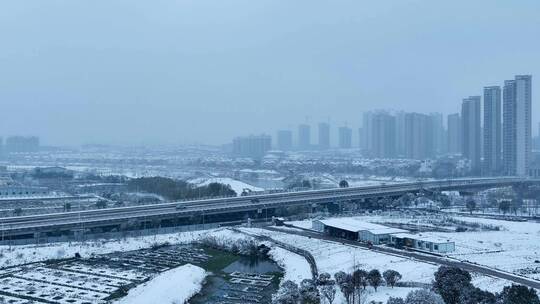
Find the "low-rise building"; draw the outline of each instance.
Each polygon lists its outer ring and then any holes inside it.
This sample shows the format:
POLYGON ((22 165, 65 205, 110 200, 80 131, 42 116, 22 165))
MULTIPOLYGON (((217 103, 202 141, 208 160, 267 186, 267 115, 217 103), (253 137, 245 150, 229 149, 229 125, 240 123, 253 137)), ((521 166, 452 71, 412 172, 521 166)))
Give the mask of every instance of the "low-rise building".
POLYGON ((44 187, 25 186, 19 185, 5 185, 0 187, 0 198, 14 198, 34 196, 46 196, 51 194, 48 188, 44 187))
POLYGON ((334 219, 316 220, 312 222, 312 228, 317 231, 325 233, 329 235, 341 238, 365 242, 369 242, 376 245, 389 243, 391 234, 408 232, 406 230, 388 227, 386 226, 362 221, 352 218, 332 218, 334 219))
POLYGON ((455 243, 443 238, 435 236, 422 234, 412 234, 405 230, 367 222, 354 218, 332 218, 330 219, 314 220, 312 223, 312 229, 328 235, 340 238, 369 243, 376 245, 387 244, 392 245, 398 248, 409 248, 417 250, 442 254, 455 251, 455 243))
POLYGON ((434 236, 428 236, 420 234, 399 233, 391 235, 390 243, 398 248, 409 248, 417 250, 425 251, 443 254, 455 251, 455 243, 443 238, 438 237, 434 236))

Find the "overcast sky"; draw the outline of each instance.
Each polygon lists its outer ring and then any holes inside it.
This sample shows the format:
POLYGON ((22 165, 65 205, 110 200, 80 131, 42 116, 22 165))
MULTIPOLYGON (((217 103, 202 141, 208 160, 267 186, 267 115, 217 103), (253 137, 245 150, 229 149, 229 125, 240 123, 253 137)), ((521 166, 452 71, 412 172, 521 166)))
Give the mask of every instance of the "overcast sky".
POLYGON ((540 89, 540 0, 380 1, 347 0, 333 1, 305 0, 178 0, 174 1, 92 0, 81 1, 3 0, 0 4, 0 136, 38 134, 44 143, 53 145, 95 143, 140 144, 166 144, 200 142, 218 144, 229 142, 233 136, 265 132, 274 136, 276 129, 292 127, 307 120, 313 124, 330 119, 334 126, 346 124, 358 128, 362 111, 380 108, 427 112, 439 111, 446 114, 459 111, 462 97, 481 95, 483 86, 498 85, 518 74, 533 74, 533 133, 537 129, 540 89))

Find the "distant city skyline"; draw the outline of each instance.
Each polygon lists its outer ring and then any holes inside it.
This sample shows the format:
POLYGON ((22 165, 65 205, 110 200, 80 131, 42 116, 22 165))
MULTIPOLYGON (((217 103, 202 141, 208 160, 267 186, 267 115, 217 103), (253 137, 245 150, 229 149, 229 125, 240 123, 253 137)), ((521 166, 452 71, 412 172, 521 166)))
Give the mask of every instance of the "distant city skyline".
MULTIPOLYGON (((0 98, 4 115, 0 121, 0 135, 39 135, 44 145, 76 145, 90 143, 117 144, 121 145, 203 143, 216 145, 229 143, 234 136, 275 132, 308 121, 312 126, 311 134, 316 134, 316 123, 324 121, 338 127, 346 122, 354 131, 361 127, 361 113, 374 109, 392 109, 423 113, 439 112, 445 115, 458 112, 462 96, 481 95, 483 86, 502 85, 501 80, 516 74, 540 75, 540 39, 539 1, 524 0, 519 3, 498 0, 458 1, 360 1, 346 0, 340 3, 317 1, 308 3, 289 1, 174 1, 160 6, 152 2, 106 1, 59 1, 44 5, 40 0, 2 1, 0 5, 0 34, 3 38, 0 53, 0 98)), ((540 111, 534 111, 533 122, 540 122, 540 111)), ((533 108, 538 109, 540 100, 533 95, 533 108)), ((533 82, 533 91, 540 91, 537 83, 533 82)))

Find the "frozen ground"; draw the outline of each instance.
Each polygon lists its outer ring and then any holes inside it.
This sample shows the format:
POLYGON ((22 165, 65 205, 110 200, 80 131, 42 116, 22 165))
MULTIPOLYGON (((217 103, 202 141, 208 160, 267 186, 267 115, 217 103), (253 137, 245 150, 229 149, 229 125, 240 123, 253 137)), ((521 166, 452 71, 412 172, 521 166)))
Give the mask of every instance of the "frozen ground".
POLYGON ((160 303, 184 303, 194 295, 199 292, 206 276, 205 270, 199 267, 189 264, 185 265, 162 273, 148 282, 129 291, 128 295, 119 301, 118 304, 137 304, 160 303))

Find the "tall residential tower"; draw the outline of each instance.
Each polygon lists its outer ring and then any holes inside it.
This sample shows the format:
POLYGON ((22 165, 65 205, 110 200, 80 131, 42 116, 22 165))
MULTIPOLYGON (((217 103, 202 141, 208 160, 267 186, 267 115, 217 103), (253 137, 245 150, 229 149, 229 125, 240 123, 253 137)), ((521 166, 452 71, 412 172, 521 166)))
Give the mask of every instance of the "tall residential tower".
POLYGON ((490 86, 484 88, 484 120, 483 139, 484 149, 483 151, 484 155, 482 175, 487 175, 489 176, 496 175, 501 173, 501 160, 502 146, 501 142, 502 138, 501 133, 501 88, 498 86, 490 86))
POLYGON ((330 127, 329 123, 324 123, 324 122, 318 124, 318 148, 322 150, 326 150, 330 148, 330 127))
POLYGON ((301 124, 298 128, 298 148, 301 150, 309 150, 311 147, 311 129, 309 125, 305 124, 301 124))
POLYGON ((448 152, 452 154, 458 154, 462 152, 461 150, 462 138, 461 140, 462 134, 461 127, 461 118, 459 113, 449 114, 447 119, 448 121, 448 152))
POLYGON ((480 175, 481 171, 481 113, 480 115, 481 107, 481 96, 471 96, 468 98, 463 99, 462 106, 462 155, 470 160, 471 164, 471 170, 473 175, 480 175))
POLYGON ((352 146, 352 129, 348 127, 344 126, 339 128, 338 144, 340 149, 350 149, 352 146))
POLYGON ((531 158, 532 141, 531 136, 532 127, 531 118, 532 84, 532 76, 528 75, 517 75, 514 80, 508 80, 504 82, 503 97, 503 161, 504 171, 506 175, 524 176, 528 175, 528 171, 531 158))

